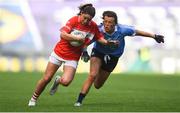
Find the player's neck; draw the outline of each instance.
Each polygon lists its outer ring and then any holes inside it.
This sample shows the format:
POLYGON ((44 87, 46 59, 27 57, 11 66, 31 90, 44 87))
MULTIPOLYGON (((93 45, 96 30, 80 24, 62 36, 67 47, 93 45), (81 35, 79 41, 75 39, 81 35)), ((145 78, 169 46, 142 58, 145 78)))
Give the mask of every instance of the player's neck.
POLYGON ((115 30, 113 28, 112 30, 106 31, 106 33, 110 34, 110 35, 114 33, 115 30))

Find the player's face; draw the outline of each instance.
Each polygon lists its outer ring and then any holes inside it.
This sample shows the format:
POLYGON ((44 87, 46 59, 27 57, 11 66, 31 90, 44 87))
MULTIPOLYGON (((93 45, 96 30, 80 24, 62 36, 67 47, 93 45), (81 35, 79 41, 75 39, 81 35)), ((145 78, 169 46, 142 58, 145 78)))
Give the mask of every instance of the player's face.
POLYGON ((115 26, 115 19, 112 17, 105 16, 104 19, 103 23, 105 30, 107 33, 111 33, 114 32, 115 26))
POLYGON ((88 14, 82 13, 80 16, 80 20, 82 25, 87 25, 91 20, 92 18, 93 17, 88 14))

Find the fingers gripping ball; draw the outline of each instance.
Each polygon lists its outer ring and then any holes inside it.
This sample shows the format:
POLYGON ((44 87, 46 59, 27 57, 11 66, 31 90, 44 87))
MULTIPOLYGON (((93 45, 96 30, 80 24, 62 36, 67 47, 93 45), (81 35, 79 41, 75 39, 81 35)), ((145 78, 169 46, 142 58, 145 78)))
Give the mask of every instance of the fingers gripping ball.
MULTIPOLYGON (((75 47, 81 46, 83 43, 84 42, 78 41, 70 41, 70 44, 75 47)), ((85 35, 83 33, 79 32, 75 32, 71 34, 77 36, 75 37, 85 38, 85 35)))

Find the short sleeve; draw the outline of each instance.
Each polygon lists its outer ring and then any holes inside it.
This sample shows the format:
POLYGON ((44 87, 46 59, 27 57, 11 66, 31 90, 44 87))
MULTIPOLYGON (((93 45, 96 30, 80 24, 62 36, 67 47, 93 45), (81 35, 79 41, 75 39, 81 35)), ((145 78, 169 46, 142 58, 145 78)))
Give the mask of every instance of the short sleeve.
POLYGON ((129 26, 125 25, 121 28, 123 28, 122 31, 122 33, 126 35, 127 36, 134 36, 135 34, 135 30, 134 26, 129 26))

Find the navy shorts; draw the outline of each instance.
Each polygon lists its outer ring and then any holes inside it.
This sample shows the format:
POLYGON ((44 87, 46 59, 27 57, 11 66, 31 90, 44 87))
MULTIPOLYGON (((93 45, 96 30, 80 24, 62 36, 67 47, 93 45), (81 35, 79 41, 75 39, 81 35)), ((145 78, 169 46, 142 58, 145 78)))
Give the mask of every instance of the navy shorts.
POLYGON ((100 52, 94 48, 93 48, 91 53, 91 57, 97 57, 101 59, 102 63, 101 69, 102 69, 108 72, 112 72, 116 66, 118 62, 119 58, 120 57, 116 57, 111 55, 105 54, 100 52))

